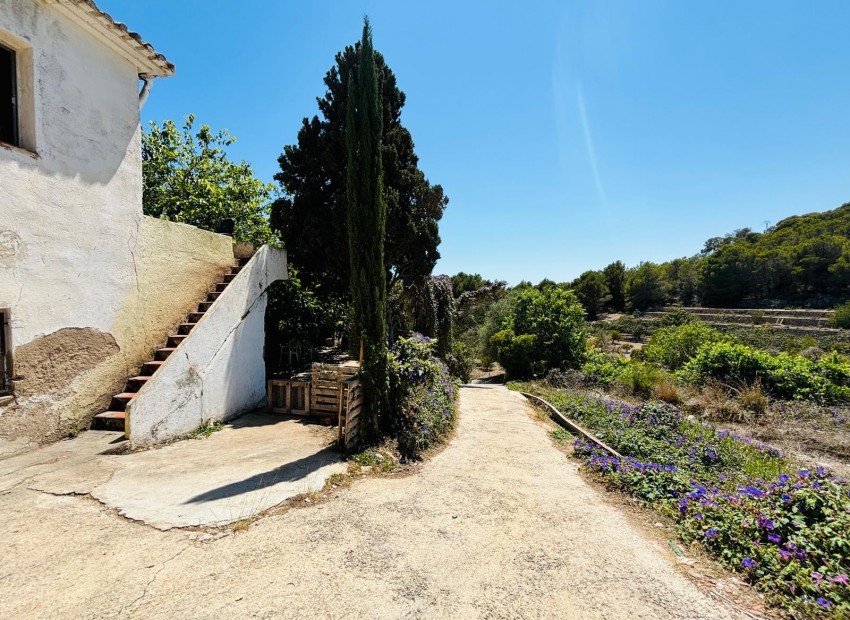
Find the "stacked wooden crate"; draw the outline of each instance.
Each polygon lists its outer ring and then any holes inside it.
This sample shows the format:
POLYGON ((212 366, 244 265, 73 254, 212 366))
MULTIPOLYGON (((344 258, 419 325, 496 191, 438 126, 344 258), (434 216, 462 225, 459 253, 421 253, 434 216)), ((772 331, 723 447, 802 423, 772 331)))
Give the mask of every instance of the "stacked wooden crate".
POLYGON ((357 374, 359 367, 355 364, 334 365, 314 363, 312 367, 312 376, 310 400, 310 410, 312 415, 337 418, 341 413, 346 393, 343 387, 343 383, 357 374))
POLYGON ((268 397, 269 411, 277 413, 283 413, 299 415, 309 415, 311 411, 311 373, 306 372, 283 379, 269 379, 268 384, 268 397))

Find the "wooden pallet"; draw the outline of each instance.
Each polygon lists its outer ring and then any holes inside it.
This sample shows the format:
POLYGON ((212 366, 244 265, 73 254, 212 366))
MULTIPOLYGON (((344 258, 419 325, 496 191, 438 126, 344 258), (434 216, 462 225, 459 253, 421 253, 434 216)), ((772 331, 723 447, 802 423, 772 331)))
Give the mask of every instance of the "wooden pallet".
POLYGON ((364 403, 362 385, 359 377, 355 376, 343 382, 344 396, 344 405, 340 412, 338 428, 339 445, 343 450, 348 451, 358 444, 360 433, 360 419, 364 403))
POLYGON ((269 412, 282 413, 298 415, 309 415, 311 411, 311 381, 309 377, 296 376, 288 379, 272 379, 268 381, 268 387, 267 391, 269 412))
POLYGON ((337 416, 341 413, 345 398, 343 383, 357 374, 359 370, 358 366, 348 365, 339 366, 314 363, 312 367, 312 375, 310 399, 310 410, 313 415, 322 415, 337 416))

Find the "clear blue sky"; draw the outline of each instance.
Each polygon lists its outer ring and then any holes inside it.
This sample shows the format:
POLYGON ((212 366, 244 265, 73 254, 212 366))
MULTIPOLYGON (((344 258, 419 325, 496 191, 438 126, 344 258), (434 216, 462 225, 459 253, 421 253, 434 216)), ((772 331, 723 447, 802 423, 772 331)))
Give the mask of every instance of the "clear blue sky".
POLYGON ((100 0, 99 6, 137 31, 177 65, 176 77, 156 81, 142 120, 179 119, 191 112, 214 128, 227 128, 239 139, 231 154, 251 162, 259 177, 271 181, 283 146, 294 142, 302 117, 317 113, 315 97, 323 93, 322 78, 337 51, 359 38, 363 13, 371 17, 376 48, 383 53, 408 97, 402 120, 413 134, 423 170, 432 182, 442 184, 451 201, 441 225, 440 273, 477 272, 490 278, 564 281, 618 259, 631 266, 642 260, 660 261, 696 253, 706 239, 747 226, 758 230, 789 215, 830 209, 850 200, 850 3, 845 0, 682 2, 678 0, 500 2, 491 0, 414 2, 355 0, 297 2, 293 0, 100 0))

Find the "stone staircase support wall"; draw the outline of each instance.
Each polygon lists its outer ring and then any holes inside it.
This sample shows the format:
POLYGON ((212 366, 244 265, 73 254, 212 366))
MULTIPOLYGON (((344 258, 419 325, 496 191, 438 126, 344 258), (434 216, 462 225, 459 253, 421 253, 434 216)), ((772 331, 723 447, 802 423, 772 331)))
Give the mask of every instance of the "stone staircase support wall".
POLYGON ((233 280, 193 329, 127 407, 126 435, 134 447, 146 447, 187 435, 205 422, 226 420, 263 405, 266 400, 264 349, 264 317, 267 300, 266 289, 275 281, 287 278, 286 250, 263 246, 233 280))

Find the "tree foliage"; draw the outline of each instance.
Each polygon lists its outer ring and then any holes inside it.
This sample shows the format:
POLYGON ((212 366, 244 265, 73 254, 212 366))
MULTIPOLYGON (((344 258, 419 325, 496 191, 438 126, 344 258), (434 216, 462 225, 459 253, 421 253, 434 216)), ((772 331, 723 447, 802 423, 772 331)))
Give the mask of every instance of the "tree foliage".
MULTIPOLYGON (((640 310, 667 304, 700 305, 712 307, 777 307, 800 306, 822 308, 833 307, 850 300, 850 202, 832 211, 790 217, 760 233, 745 227, 726 235, 708 239, 700 252, 690 257, 677 258, 660 264, 645 262, 628 269, 619 261, 609 264, 602 273, 611 298, 605 305, 611 311, 640 310)), ((578 294, 583 281, 591 272, 586 272, 573 284, 578 294)), ((579 295, 590 313, 592 304, 584 292, 579 295)))
POLYGON ((366 406, 366 436, 376 437, 380 422, 387 412, 388 396, 386 307, 387 287, 384 263, 384 240, 387 212, 383 191, 383 175, 381 141, 383 120, 378 81, 373 51, 371 26, 365 18, 361 46, 363 54, 356 76, 350 75, 345 131, 345 139, 347 150, 346 209, 350 266, 350 283, 353 313, 352 320, 353 344, 362 343, 364 355, 361 370, 366 406))
POLYGON ((269 202, 273 186, 263 183, 256 178, 250 165, 246 162, 235 163, 228 158, 226 149, 237 140, 225 130, 214 133, 207 124, 194 130, 195 115, 189 115, 181 128, 169 119, 159 125, 152 120, 149 129, 142 137, 143 190, 143 209, 145 214, 165 219, 189 224, 208 230, 216 231, 222 219, 230 218, 234 220, 234 239, 241 241, 250 241, 258 245, 269 242, 272 238, 268 220, 269 202))
POLYGON ((589 271, 582 274, 573 284, 572 288, 575 294, 587 313, 589 319, 594 320, 611 299, 604 274, 597 271, 589 271))
POLYGON ((609 304, 610 309, 616 312, 621 312, 625 309, 626 297, 626 269, 625 264, 621 261, 615 261, 604 268, 602 272, 610 297, 609 304))
MULTIPOLYGON (((304 279, 313 283, 322 282, 325 293, 343 295, 348 291, 349 265, 344 253, 333 249, 347 247, 347 218, 345 121, 348 109, 350 80, 357 75, 364 56, 362 42, 337 53, 335 65, 325 74, 326 93, 317 99, 321 117, 304 118, 295 144, 286 147, 279 159, 280 171, 274 178, 281 184, 283 196, 272 205, 271 225, 285 243, 292 261, 301 267, 304 279)), ((382 109, 380 145, 383 167, 382 196, 387 208, 386 224, 384 233, 385 265, 390 285, 399 280, 409 283, 430 274, 439 257, 438 246, 440 242, 438 225, 448 201, 440 185, 431 185, 419 167, 412 136, 400 121, 406 95, 398 88, 395 76, 380 53, 370 50, 368 62, 374 64, 382 109)))
POLYGON ((584 318, 585 313, 572 291, 558 286, 546 286, 542 291, 536 288, 525 288, 512 296, 510 314, 503 324, 503 329, 491 336, 491 343, 495 347, 497 360, 513 376, 526 376, 534 372, 541 372, 553 368, 577 367, 583 360, 586 349, 587 335, 584 318))
POLYGON ((626 294, 630 307, 637 310, 643 310, 663 304, 667 297, 665 283, 662 276, 663 272, 655 263, 643 262, 636 268, 629 271, 627 279, 626 294))

